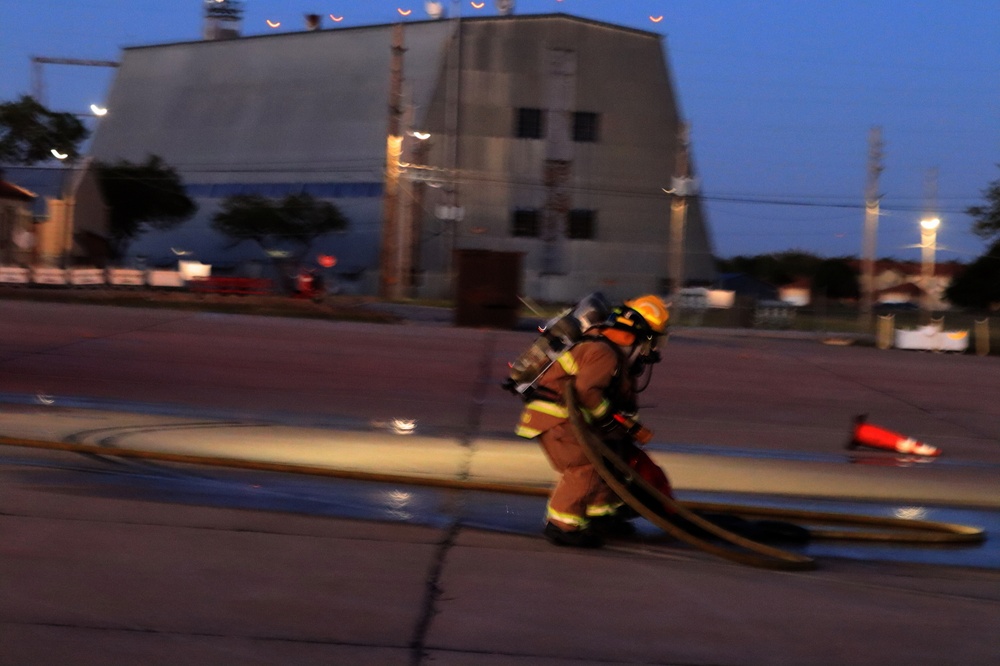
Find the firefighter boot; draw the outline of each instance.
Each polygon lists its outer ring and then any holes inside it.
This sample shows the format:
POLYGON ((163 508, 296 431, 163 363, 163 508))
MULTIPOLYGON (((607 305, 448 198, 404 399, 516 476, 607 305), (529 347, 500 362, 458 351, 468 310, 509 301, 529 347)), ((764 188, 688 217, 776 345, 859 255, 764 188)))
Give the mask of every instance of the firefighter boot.
POLYGON ((567 531, 563 530, 553 523, 549 522, 545 526, 543 534, 549 542, 559 546, 565 546, 583 548, 597 548, 603 546, 602 541, 599 535, 590 529, 567 531))
POLYGON ((636 528, 628 521, 628 517, 620 510, 612 515, 594 517, 590 519, 590 523, 591 527, 596 533, 605 538, 625 538, 633 536, 636 532, 636 528))

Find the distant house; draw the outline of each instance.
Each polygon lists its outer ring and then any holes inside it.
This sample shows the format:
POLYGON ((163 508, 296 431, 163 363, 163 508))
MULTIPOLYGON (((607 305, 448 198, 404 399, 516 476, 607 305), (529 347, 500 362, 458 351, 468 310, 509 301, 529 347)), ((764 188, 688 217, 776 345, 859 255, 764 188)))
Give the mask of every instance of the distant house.
POLYGON ((30 263, 31 250, 34 244, 33 217, 31 207, 37 197, 35 193, 5 180, 0 180, 0 265, 25 264, 30 263))
MULTIPOLYGON (((929 297, 929 304, 932 309, 946 309, 950 307, 944 299, 944 292, 951 284, 953 280, 964 267, 961 263, 952 261, 935 264, 933 274, 925 285, 922 275, 922 263, 917 261, 902 261, 883 259, 875 262, 873 274, 873 296, 876 304, 897 304, 904 303, 920 305, 926 293, 929 297)), ((860 284, 863 290, 866 281, 861 262, 857 260, 850 263, 858 271, 860 284)))
POLYGON ((811 300, 811 281, 807 278, 801 277, 788 284, 780 286, 778 289, 779 298, 782 302, 797 306, 806 306, 810 304, 811 300))
POLYGON ((923 289, 914 282, 902 282, 902 283, 874 292, 874 301, 879 304, 919 304, 925 293, 923 289))
MULTIPOLYGON (((91 163, 88 159, 74 168, 26 167, 4 166, 4 174, 31 190, 32 199, 25 204, 25 228, 32 235, 23 237, 24 242, 30 243, 30 252, 21 253, 20 263, 52 266, 66 264, 105 266, 108 258, 109 216, 91 163)), ((3 255, 2 262, 7 263, 7 258, 3 255)), ((0 231, 0 237, 7 236, 0 231)))

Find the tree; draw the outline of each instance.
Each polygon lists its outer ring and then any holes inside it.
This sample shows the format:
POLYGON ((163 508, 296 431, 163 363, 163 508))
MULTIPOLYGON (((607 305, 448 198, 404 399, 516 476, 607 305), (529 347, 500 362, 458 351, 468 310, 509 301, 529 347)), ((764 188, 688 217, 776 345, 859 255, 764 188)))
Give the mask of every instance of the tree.
POLYGON ((993 243, 987 252, 970 264, 952 283, 945 292, 945 297, 954 304, 959 306, 980 309, 995 307, 1000 304, 1000 179, 991 183, 983 192, 986 204, 968 207, 965 212, 973 218, 972 232, 993 243))
POLYGON ((810 277, 814 274, 822 260, 817 256, 800 251, 795 250, 778 253, 750 256, 737 256, 733 258, 717 260, 717 267, 720 272, 729 272, 742 273, 775 286, 779 286, 793 282, 798 277, 810 277))
POLYGON ((858 299, 860 292, 858 275, 845 258, 832 258, 821 261, 816 268, 812 281, 812 291, 815 296, 831 299, 858 299))
POLYGON ((89 136, 89 132, 73 114, 52 112, 29 96, 23 96, 17 101, 0 104, 0 163, 9 163, 30 165, 53 157, 51 150, 56 150, 74 160, 79 157, 79 145, 89 136))
POLYGON ((979 206, 973 206, 966 209, 966 213, 973 218, 972 232, 989 241, 1000 234, 1000 179, 990 184, 987 189, 982 192, 988 204, 979 206))
POLYGON ((945 295, 950 302, 961 307, 980 309, 993 308, 1000 304, 1000 240, 996 240, 986 253, 967 266, 965 270, 958 276, 946 290, 945 295))
POLYGON ((212 220, 212 227, 237 242, 248 240, 255 242, 265 251, 292 248, 291 253, 296 263, 309 250, 315 240, 325 234, 346 229, 349 223, 339 209, 331 203, 320 201, 307 194, 294 194, 277 201, 258 195, 237 195, 226 198, 212 220))
POLYGON ((175 170, 167 165, 157 156, 149 156, 145 163, 132 163, 124 159, 112 164, 96 163, 96 171, 103 198, 109 209, 109 216, 112 256, 118 258, 122 257, 133 239, 147 229, 163 230, 172 228, 189 218, 197 211, 197 206, 186 194, 182 181, 175 170))

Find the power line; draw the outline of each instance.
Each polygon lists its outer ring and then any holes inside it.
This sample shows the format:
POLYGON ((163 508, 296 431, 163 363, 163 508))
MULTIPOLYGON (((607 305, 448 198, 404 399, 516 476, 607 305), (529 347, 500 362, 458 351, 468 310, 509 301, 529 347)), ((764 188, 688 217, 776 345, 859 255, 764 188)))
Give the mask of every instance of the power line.
MULTIPOLYGON (((292 173, 309 175, 332 174, 352 174, 368 176, 382 173, 382 163, 371 162, 371 168, 366 169, 348 164, 332 163, 328 166, 301 168, 286 166, 277 168, 266 165, 234 167, 190 167, 183 165, 171 165, 188 185, 203 184, 192 182, 184 176, 191 174, 209 175, 230 174, 288 174, 292 173)), ((808 195, 781 195, 761 196, 712 194, 703 190, 698 196, 703 202, 730 203, 744 205, 776 206, 861 211, 866 207, 864 201, 822 201, 808 195)), ((568 186, 568 191, 577 194, 601 195, 645 199, 663 199, 664 195, 659 190, 593 185, 589 186, 568 186)), ((459 173, 458 182, 544 188, 544 184, 534 180, 511 178, 495 175, 459 173)), ((923 213, 921 204, 883 203, 880 207, 881 213, 923 213)), ((959 206, 943 206, 939 212, 951 214, 965 214, 967 208, 976 204, 974 200, 968 200, 959 206)), ((51 171, 65 171, 67 167, 59 166, 31 166, 7 165, 20 170, 51 171)), ((942 197, 941 200, 962 201, 962 197, 942 197)), ((271 183, 245 183, 264 186, 271 183)), ((210 183, 222 186, 228 183, 210 183)), ((913 200, 905 197, 902 201, 913 200)), ((83 167, 68 167, 75 169, 83 167)))

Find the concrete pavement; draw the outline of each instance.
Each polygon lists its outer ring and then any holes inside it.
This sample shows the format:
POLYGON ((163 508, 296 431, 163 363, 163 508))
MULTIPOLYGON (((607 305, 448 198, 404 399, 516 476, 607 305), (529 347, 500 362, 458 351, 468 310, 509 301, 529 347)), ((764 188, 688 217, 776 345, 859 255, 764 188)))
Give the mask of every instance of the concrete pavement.
MULTIPOLYGON (((538 537, 478 531, 455 522, 439 528, 170 503, 131 496, 90 475, 109 475, 106 464, 66 455, 5 448, 0 473, 0 560, 4 573, 0 610, 0 664, 466 664, 470 665, 573 664, 994 664, 1000 651, 1000 571, 827 559, 816 572, 785 573, 742 567, 671 545, 613 546, 600 551, 579 552, 552 547, 538 537)), ((463 493, 451 492, 449 501, 461 505, 463 493)))
MULTIPOLYGON (((108 463, 70 454, 3 447, 0 468, 0 664, 120 663, 401 664, 995 664, 1000 658, 1000 573, 990 570, 830 559, 816 572, 784 573, 739 567, 680 547, 635 544, 586 553, 554 548, 538 537, 474 531, 457 521, 439 528, 155 502, 112 490, 108 463)), ((193 452, 543 484, 552 478, 537 450, 508 436, 518 404, 496 388, 503 365, 531 335, 434 327, 384 327, 4 302, 0 329, 0 390, 8 399, 0 415, 0 434, 193 452), (385 427, 396 418, 416 420, 416 434, 399 437, 385 427)), ((1000 462, 997 360, 823 346, 811 341, 771 341, 682 332, 675 337, 644 401, 658 454, 679 487, 996 507, 996 464, 1000 462), (850 417, 855 411, 945 449, 941 464, 901 467, 844 464, 842 447, 850 417)), ((461 492, 444 495, 460 515, 461 492)))

